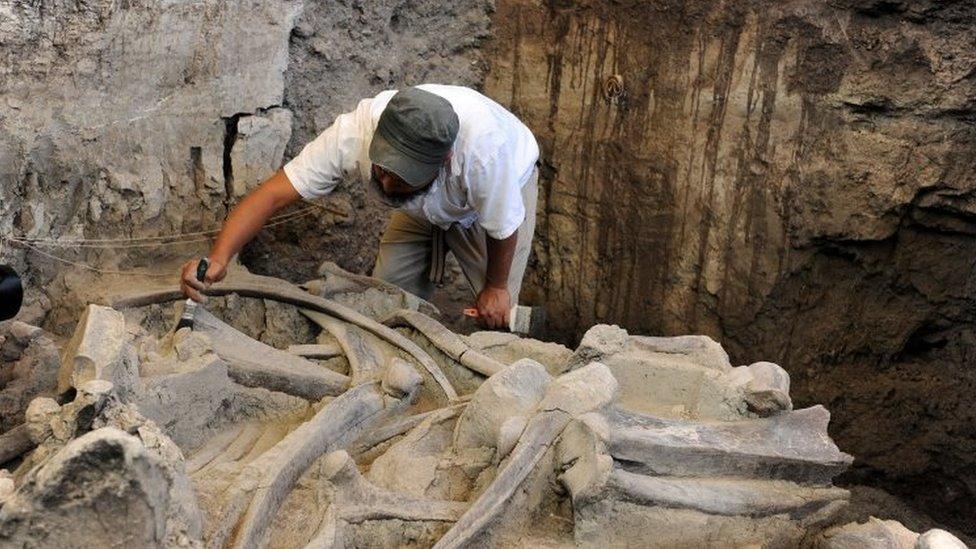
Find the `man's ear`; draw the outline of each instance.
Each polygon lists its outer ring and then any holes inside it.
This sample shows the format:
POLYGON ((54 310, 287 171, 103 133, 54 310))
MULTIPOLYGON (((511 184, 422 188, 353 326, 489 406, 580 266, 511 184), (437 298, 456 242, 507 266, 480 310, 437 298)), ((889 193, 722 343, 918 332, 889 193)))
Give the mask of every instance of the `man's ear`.
POLYGON ((452 159, 453 157, 453 148, 447 155, 444 160, 443 163, 444 165, 449 167, 452 159))

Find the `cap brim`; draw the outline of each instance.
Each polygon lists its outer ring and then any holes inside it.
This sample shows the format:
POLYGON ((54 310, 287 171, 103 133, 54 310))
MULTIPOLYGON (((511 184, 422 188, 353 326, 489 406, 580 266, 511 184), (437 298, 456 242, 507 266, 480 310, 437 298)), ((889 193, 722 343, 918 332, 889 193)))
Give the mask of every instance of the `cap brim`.
POLYGON ((417 187, 422 186, 432 181, 437 175, 442 163, 429 164, 412 159, 398 150, 378 132, 374 132, 369 151, 370 162, 394 173, 410 186, 417 187))

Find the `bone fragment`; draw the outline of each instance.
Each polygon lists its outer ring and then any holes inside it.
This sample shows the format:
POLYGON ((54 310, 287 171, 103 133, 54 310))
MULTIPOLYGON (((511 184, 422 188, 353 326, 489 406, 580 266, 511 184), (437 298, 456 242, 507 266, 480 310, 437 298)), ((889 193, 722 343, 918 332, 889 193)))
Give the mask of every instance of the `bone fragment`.
POLYGON ((194 330, 209 334, 215 352, 227 362, 229 376, 236 382, 249 387, 262 387, 312 400, 318 400, 325 396, 340 395, 349 385, 349 378, 304 359, 266 345, 236 330, 202 308, 198 308, 195 317, 194 330))
POLYGON ((340 450, 327 456, 324 467, 326 476, 334 489, 333 500, 337 504, 338 518, 351 523, 359 523, 367 520, 396 519, 414 521, 456 521, 468 507, 467 503, 461 502, 433 500, 404 495, 375 486, 363 477, 355 463, 346 451, 340 450))
POLYGON ((343 351, 341 347, 337 345, 319 344, 298 344, 290 345, 285 352, 306 358, 323 359, 333 358, 339 356, 343 356, 343 351))
POLYGON ((625 500, 644 505, 654 505, 675 508, 693 509, 717 515, 763 517, 787 513, 794 518, 801 518, 835 501, 848 499, 849 493, 841 488, 821 488, 802 486, 788 481, 696 478, 654 477, 631 473, 618 469, 611 471, 607 485, 612 498, 625 500))
POLYGON ((435 544, 434 549, 443 549, 468 547, 474 540, 504 509, 506 503, 530 473, 571 418, 567 413, 557 410, 537 414, 529 423, 512 453, 509 461, 487 489, 447 533, 435 544))
POLYGON ((343 545, 341 528, 335 509, 336 505, 329 505, 325 513, 318 529, 310 542, 305 547, 305 549, 342 549, 343 545))
POLYGON ((436 423, 458 416, 467 404, 463 403, 405 417, 386 425, 377 428, 361 437, 350 449, 351 455, 359 455, 384 442, 409 431, 430 417, 436 423))
POLYGON ((706 423, 659 418, 617 409, 605 415, 606 426, 596 426, 601 420, 589 414, 583 419, 598 430, 607 433, 609 451, 614 458, 627 464, 628 471, 652 475, 691 476, 726 476, 788 479, 798 482, 827 483, 850 465, 852 457, 840 451, 827 435, 828 412, 822 406, 782 413, 770 418, 729 422, 706 423))

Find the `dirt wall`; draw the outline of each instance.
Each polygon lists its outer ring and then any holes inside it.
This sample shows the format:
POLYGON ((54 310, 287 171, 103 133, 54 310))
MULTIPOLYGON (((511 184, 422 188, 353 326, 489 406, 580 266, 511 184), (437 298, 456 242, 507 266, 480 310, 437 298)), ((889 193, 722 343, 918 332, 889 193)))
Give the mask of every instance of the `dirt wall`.
MULTIPOLYGON (((134 272, 174 272, 183 260, 207 252, 213 235, 199 233, 219 226, 230 206, 272 173, 343 112, 352 109, 358 100, 385 89, 427 81, 478 85, 484 72, 478 47, 488 35, 490 4, 482 0, 457 2, 446 8, 438 2, 399 0, 376 2, 302 2, 287 0, 254 3, 210 1, 179 3, 44 0, 40 2, 12 2, 0 10, 0 262, 14 265, 27 281, 26 305, 19 318, 64 333, 74 324, 82 304, 107 289, 153 281, 134 272), (165 239, 153 238, 174 233, 187 236, 165 239), (8 237, 28 239, 31 247, 8 237)), ((319 211, 269 230, 242 257, 251 268, 301 281, 312 275, 318 263, 328 258, 358 272, 369 272, 387 211, 366 199, 361 186, 346 186, 322 203, 338 214, 319 211)))
POLYGON ((974 98, 976 94, 975 12, 970 2, 877 1, 583 2, 505 0, 498 3, 485 90, 526 120, 539 137, 545 158, 533 271, 526 298, 548 305, 555 332, 571 338, 594 322, 613 322, 639 333, 707 333, 720 339, 740 364, 770 356, 791 371, 797 404, 823 402, 833 413, 832 431, 840 446, 858 457, 855 479, 881 483, 925 507, 937 507, 942 518, 973 533, 976 499, 973 360, 976 235, 974 98))

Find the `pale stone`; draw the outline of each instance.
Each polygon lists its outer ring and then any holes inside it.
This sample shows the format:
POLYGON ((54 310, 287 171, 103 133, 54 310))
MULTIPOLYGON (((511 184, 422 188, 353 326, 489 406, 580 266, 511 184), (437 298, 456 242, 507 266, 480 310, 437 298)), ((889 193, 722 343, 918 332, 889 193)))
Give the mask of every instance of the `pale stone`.
POLYGON ((824 533, 823 549, 912 549, 914 544, 905 544, 905 540, 888 526, 887 521, 883 521, 871 516, 868 521, 862 524, 850 523, 830 530, 824 533))
POLYGON ((617 381, 607 366, 598 362, 593 362, 586 366, 569 372, 557 378, 551 383, 545 396, 538 407, 542 410, 560 410, 574 416, 606 407, 615 400, 618 388, 617 381))
POLYGON ((285 147, 291 135, 292 127, 292 113, 288 109, 277 107, 267 111, 241 117, 237 123, 237 134, 231 150, 233 196, 240 199, 248 192, 273 174, 281 165, 285 147))
POLYGON ((707 336, 699 335, 688 335, 684 336, 667 337, 633 336, 629 338, 628 344, 644 352, 648 352, 683 355, 704 368, 721 372, 730 370, 731 366, 728 355, 719 343, 707 336))
POLYGON ((509 364, 523 358, 530 358, 544 365, 551 375, 559 375, 567 370, 573 351, 558 343, 546 342, 530 338, 524 338, 509 332, 485 331, 479 331, 462 338, 472 347, 505 364, 509 364))
POLYGON ((35 444, 39 444, 52 434, 51 420, 60 412, 60 407, 54 399, 44 397, 34 399, 28 407, 25 413, 25 423, 27 427, 30 438, 35 444))
POLYGON ((941 529, 931 529, 920 535, 915 545, 915 549, 967 549, 966 544, 950 533, 941 529))
POLYGON ((534 410, 542 399, 551 382, 550 376, 542 365, 530 359, 523 359, 512 364, 486 380, 475 392, 469 404, 457 422, 454 439, 455 445, 460 448, 483 446, 494 446, 499 438, 498 431, 506 420, 514 416, 525 415, 534 410))
POLYGON ((125 330, 125 320, 121 313, 110 308, 97 305, 89 305, 80 319, 73 336, 63 351, 61 368, 58 381, 58 391, 63 392, 72 387, 77 388, 85 382, 96 379, 102 379, 112 382, 120 393, 127 394, 134 389, 138 375, 138 368, 136 354, 129 344, 129 337, 125 330))
POLYGON ((173 346, 176 354, 180 361, 185 361, 199 357, 208 352, 212 351, 212 345, 209 337, 205 333, 194 331, 189 328, 182 328, 173 334, 173 346))
POLYGON ((2 507, 5 501, 13 495, 16 489, 14 480, 6 469, 0 470, 0 507, 2 507))
POLYGON ((386 394, 398 399, 408 395, 411 401, 422 381, 422 378, 415 368, 405 361, 399 358, 394 357, 391 361, 382 379, 382 387, 386 394))
POLYGON ((728 377, 733 386, 740 387, 744 393, 744 398, 749 410, 763 417, 771 415, 782 411, 791 410, 793 405, 790 396, 790 376, 782 367, 770 362, 758 362, 747 366, 743 366, 732 369, 728 377))
POLYGON ((583 366, 595 360, 600 360, 604 357, 622 350, 627 341, 628 333, 623 329, 615 325, 600 324, 592 327, 585 333, 579 345, 569 360, 568 371, 583 366))

